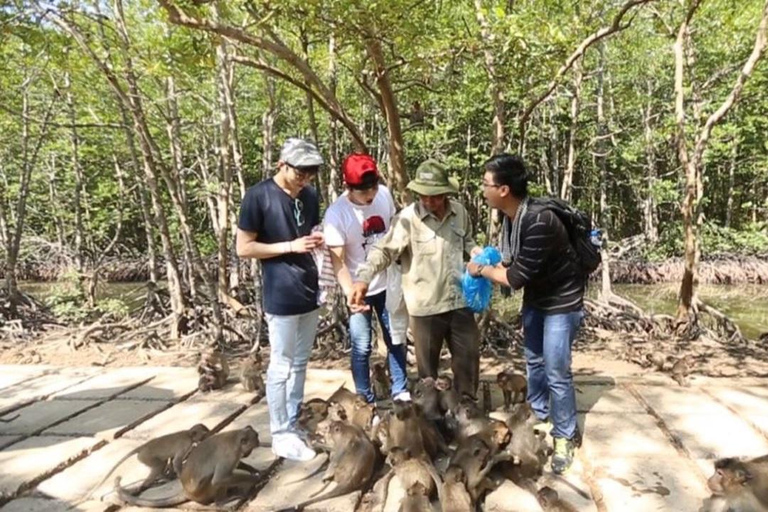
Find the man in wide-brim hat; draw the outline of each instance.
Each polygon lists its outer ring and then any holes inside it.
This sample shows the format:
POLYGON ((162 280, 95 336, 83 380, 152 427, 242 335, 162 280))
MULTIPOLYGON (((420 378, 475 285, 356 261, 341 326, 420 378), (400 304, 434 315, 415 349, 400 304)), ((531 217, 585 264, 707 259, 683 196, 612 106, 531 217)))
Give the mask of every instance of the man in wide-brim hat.
POLYGON ((455 386, 459 393, 475 397, 478 385, 479 363, 479 331, 472 312, 466 305, 461 286, 461 277, 464 270, 464 258, 482 251, 474 241, 470 219, 464 205, 448 196, 459 191, 459 181, 449 176, 448 168, 434 160, 427 160, 417 167, 416 176, 406 187, 418 195, 418 200, 405 208, 393 219, 391 229, 371 250, 364 264, 359 268, 350 303, 354 305, 362 305, 370 282, 375 275, 389 267, 393 261, 400 260, 403 272, 402 287, 414 338, 419 377, 437 377, 442 344, 446 340, 451 354, 455 386))

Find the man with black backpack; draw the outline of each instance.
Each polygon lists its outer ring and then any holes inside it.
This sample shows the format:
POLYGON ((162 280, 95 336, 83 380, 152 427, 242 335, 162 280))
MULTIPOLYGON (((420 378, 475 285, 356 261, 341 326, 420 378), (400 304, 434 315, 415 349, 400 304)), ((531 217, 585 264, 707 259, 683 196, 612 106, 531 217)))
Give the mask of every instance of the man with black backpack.
POLYGON ((500 210, 504 215, 501 239, 502 264, 495 267, 468 263, 468 273, 516 289, 524 288, 522 314, 528 382, 528 401, 537 417, 544 422, 551 421, 554 450, 551 463, 553 472, 561 474, 569 469, 573 461, 575 447, 579 439, 576 402, 571 365, 571 347, 583 317, 583 298, 588 275, 599 263, 599 252, 588 242, 591 228, 588 218, 562 201, 528 196, 528 175, 522 159, 515 155, 499 154, 484 162, 483 193, 489 205, 500 210))

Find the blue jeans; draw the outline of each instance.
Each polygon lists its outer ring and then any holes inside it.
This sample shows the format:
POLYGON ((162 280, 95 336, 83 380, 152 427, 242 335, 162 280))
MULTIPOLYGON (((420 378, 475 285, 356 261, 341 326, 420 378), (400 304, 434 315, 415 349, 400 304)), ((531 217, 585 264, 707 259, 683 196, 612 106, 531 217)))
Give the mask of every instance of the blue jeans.
POLYGON ((377 294, 366 297, 365 302, 371 308, 367 311, 350 315, 349 326, 349 332, 351 340, 351 365, 353 377, 357 393, 365 398, 370 404, 376 400, 371 388, 369 363, 372 349, 372 315, 375 310, 388 352, 388 362, 392 384, 391 389, 392 397, 407 390, 406 355, 406 344, 393 345, 389 329, 388 313, 385 307, 386 297, 386 291, 377 294))
POLYGON ((319 316, 319 309, 304 314, 286 316, 266 314, 266 318, 269 330, 270 352, 270 360, 267 372, 266 392, 270 419, 270 430, 272 435, 289 432, 295 424, 298 417, 299 407, 303 399, 306 369, 316 333, 319 316))
POLYGON ((527 399, 538 419, 550 418, 553 424, 552 437, 574 439, 577 427, 577 413, 575 391, 571 366, 571 347, 580 326, 583 316, 583 310, 560 314, 548 314, 540 309, 524 306, 522 311, 528 383, 528 394, 527 399))

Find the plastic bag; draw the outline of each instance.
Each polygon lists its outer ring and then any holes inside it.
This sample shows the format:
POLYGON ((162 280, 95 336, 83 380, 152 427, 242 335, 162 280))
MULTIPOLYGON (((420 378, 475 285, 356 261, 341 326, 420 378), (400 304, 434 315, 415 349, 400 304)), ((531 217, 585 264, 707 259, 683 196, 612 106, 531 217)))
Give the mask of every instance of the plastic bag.
MULTIPOLYGON (((481 277, 475 277, 471 275, 465 269, 462 279, 462 289, 468 307, 475 313, 480 313, 486 310, 489 306, 491 302, 493 288, 493 284, 487 278, 481 277)), ((498 265, 501 261, 501 253, 494 247, 486 246, 483 251, 472 258, 472 262, 492 266, 498 265)))

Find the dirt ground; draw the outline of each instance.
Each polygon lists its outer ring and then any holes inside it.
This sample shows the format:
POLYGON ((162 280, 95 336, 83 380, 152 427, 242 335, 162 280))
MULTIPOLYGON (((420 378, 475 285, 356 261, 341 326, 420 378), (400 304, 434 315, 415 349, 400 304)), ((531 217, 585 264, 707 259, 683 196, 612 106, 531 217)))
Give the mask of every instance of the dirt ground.
MULTIPOLYGON (((652 370, 638 363, 644 363, 644 354, 660 349, 671 361, 683 354, 693 354, 696 361, 695 374, 717 377, 768 377, 768 345, 757 342, 727 345, 709 340, 673 344, 640 340, 625 334, 585 327, 575 342, 573 360, 574 373, 581 375, 589 375, 600 372, 621 376, 635 376, 649 374, 652 370)), ((31 340, 0 343, 0 364, 46 364, 54 366, 97 366, 101 367, 158 366, 192 367, 197 364, 199 353, 197 348, 173 347, 164 351, 149 349, 120 349, 108 343, 91 343, 74 350, 67 342, 71 330, 61 329, 31 340)), ((524 359, 522 347, 514 343, 504 349, 490 343, 483 343, 481 350, 481 374, 493 374, 508 367, 524 370, 524 359)), ((337 355, 320 360, 314 355, 310 363, 310 368, 337 369, 349 369, 349 351, 339 350, 337 355)), ((241 344, 226 351, 235 368, 250 348, 241 344)), ((444 348, 443 364, 448 370, 450 360, 447 352, 444 348)), ((415 368, 415 359, 409 351, 409 365, 415 368)), ((374 357, 384 357, 379 349, 374 357)), ((260 348, 268 352, 268 347, 260 348)))

